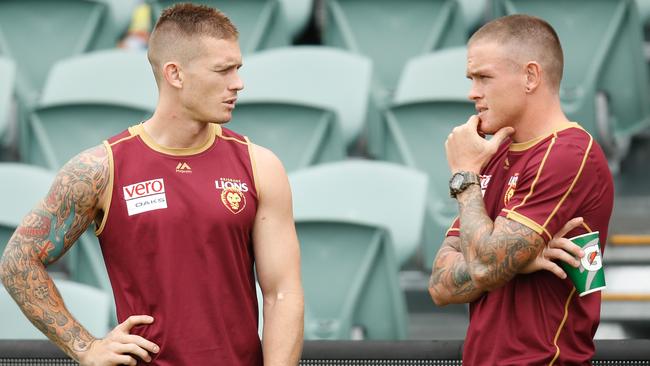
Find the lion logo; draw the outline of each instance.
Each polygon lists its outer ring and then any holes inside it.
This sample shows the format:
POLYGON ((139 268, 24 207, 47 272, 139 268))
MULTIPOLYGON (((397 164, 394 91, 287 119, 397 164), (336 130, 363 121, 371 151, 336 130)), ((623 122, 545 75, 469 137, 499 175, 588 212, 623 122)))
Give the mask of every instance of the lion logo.
POLYGON ((518 178, 519 173, 517 173, 510 177, 508 184, 508 187, 506 191, 503 200, 504 200, 504 204, 506 207, 514 195, 516 189, 518 178))
POLYGON ((238 189, 234 187, 229 187, 223 189, 221 193, 221 200, 225 207, 234 214, 238 214, 245 208, 246 204, 246 199, 244 194, 238 189))

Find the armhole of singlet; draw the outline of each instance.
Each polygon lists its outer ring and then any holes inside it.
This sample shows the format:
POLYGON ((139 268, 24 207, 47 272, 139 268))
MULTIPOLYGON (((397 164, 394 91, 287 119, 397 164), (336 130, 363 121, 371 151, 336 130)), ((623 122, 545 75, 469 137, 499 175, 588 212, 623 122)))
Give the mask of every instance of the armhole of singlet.
POLYGON ((247 136, 244 136, 248 146, 249 157, 251 162, 254 184, 257 195, 258 202, 260 199, 261 195, 261 191, 259 190, 258 179, 257 168, 254 150, 254 146, 247 136))
POLYGON ((101 222, 99 226, 95 231, 95 235, 98 236, 101 234, 106 224, 109 213, 112 200, 113 187, 114 181, 114 162, 112 150, 111 146, 106 139, 103 143, 107 151, 109 166, 109 178, 104 200, 104 213, 101 222))

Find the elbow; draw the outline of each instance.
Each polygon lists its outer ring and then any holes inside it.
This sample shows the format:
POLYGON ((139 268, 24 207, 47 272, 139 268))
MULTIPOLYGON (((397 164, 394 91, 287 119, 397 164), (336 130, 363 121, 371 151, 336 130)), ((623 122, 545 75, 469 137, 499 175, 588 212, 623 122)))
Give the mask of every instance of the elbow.
POLYGON ((429 286, 428 289, 429 294, 436 306, 441 307, 445 306, 451 303, 450 299, 444 296, 441 292, 442 291, 438 291, 435 287, 429 286))

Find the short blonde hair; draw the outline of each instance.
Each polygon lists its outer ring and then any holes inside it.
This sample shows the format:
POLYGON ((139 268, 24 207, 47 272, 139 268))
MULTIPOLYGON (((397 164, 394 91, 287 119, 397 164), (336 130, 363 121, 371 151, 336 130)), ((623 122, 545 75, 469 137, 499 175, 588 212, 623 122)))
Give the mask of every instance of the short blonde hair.
POLYGON ((523 14, 516 14, 498 18, 487 23, 474 33, 470 39, 468 45, 480 41, 492 42, 503 45, 516 47, 526 57, 539 63, 545 71, 549 83, 555 90, 559 90, 563 72, 564 61, 562 48, 558 35, 549 23, 540 18, 523 14))
POLYGON ((156 23, 149 40, 148 58, 152 66, 155 78, 159 85, 162 78, 161 71, 162 65, 172 59, 181 60, 189 60, 201 49, 197 45, 203 37, 212 37, 218 39, 237 40, 239 35, 236 27, 225 14, 217 9, 203 5, 199 5, 188 3, 178 3, 164 10, 156 23))

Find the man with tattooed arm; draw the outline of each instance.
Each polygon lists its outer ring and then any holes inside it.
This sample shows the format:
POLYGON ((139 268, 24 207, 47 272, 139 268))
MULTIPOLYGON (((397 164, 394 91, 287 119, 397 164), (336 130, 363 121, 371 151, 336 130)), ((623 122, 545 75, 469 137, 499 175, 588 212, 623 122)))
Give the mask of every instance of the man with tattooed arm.
POLYGON ((470 303, 470 321, 464 345, 463 363, 470 365, 588 365, 594 353, 593 340, 600 318, 600 291, 579 298, 573 285, 556 261, 563 261, 578 267, 577 257, 584 255, 580 248, 564 238, 599 230, 603 246, 613 205, 613 183, 604 154, 592 137, 577 123, 568 121, 561 108, 559 92, 563 69, 563 54, 558 36, 548 23, 538 18, 525 15, 511 15, 489 22, 476 32, 468 42, 467 75, 472 83, 468 98, 474 102, 478 114, 470 117, 466 123, 453 129, 445 144, 448 162, 451 170, 450 193, 458 201, 459 215, 448 232, 434 262, 428 291, 436 304, 470 303), (494 135, 490 140, 482 138, 484 134, 494 135))
POLYGON ((297 365, 302 345, 303 319, 303 292, 300 279, 299 248, 293 220, 290 188, 282 164, 272 152, 221 126, 231 119, 238 92, 244 88, 237 71, 242 65, 237 29, 224 14, 213 8, 185 3, 164 10, 151 34, 148 55, 159 90, 159 102, 153 117, 74 157, 60 170, 47 196, 29 213, 10 240, 0 263, 1 280, 29 320, 71 357, 83 365, 222 365, 226 366, 297 365), (94 222, 113 289, 119 325, 102 339, 90 334, 69 312, 44 266, 60 258, 94 222), (264 295, 264 329, 261 343, 258 334, 255 273, 264 295))

